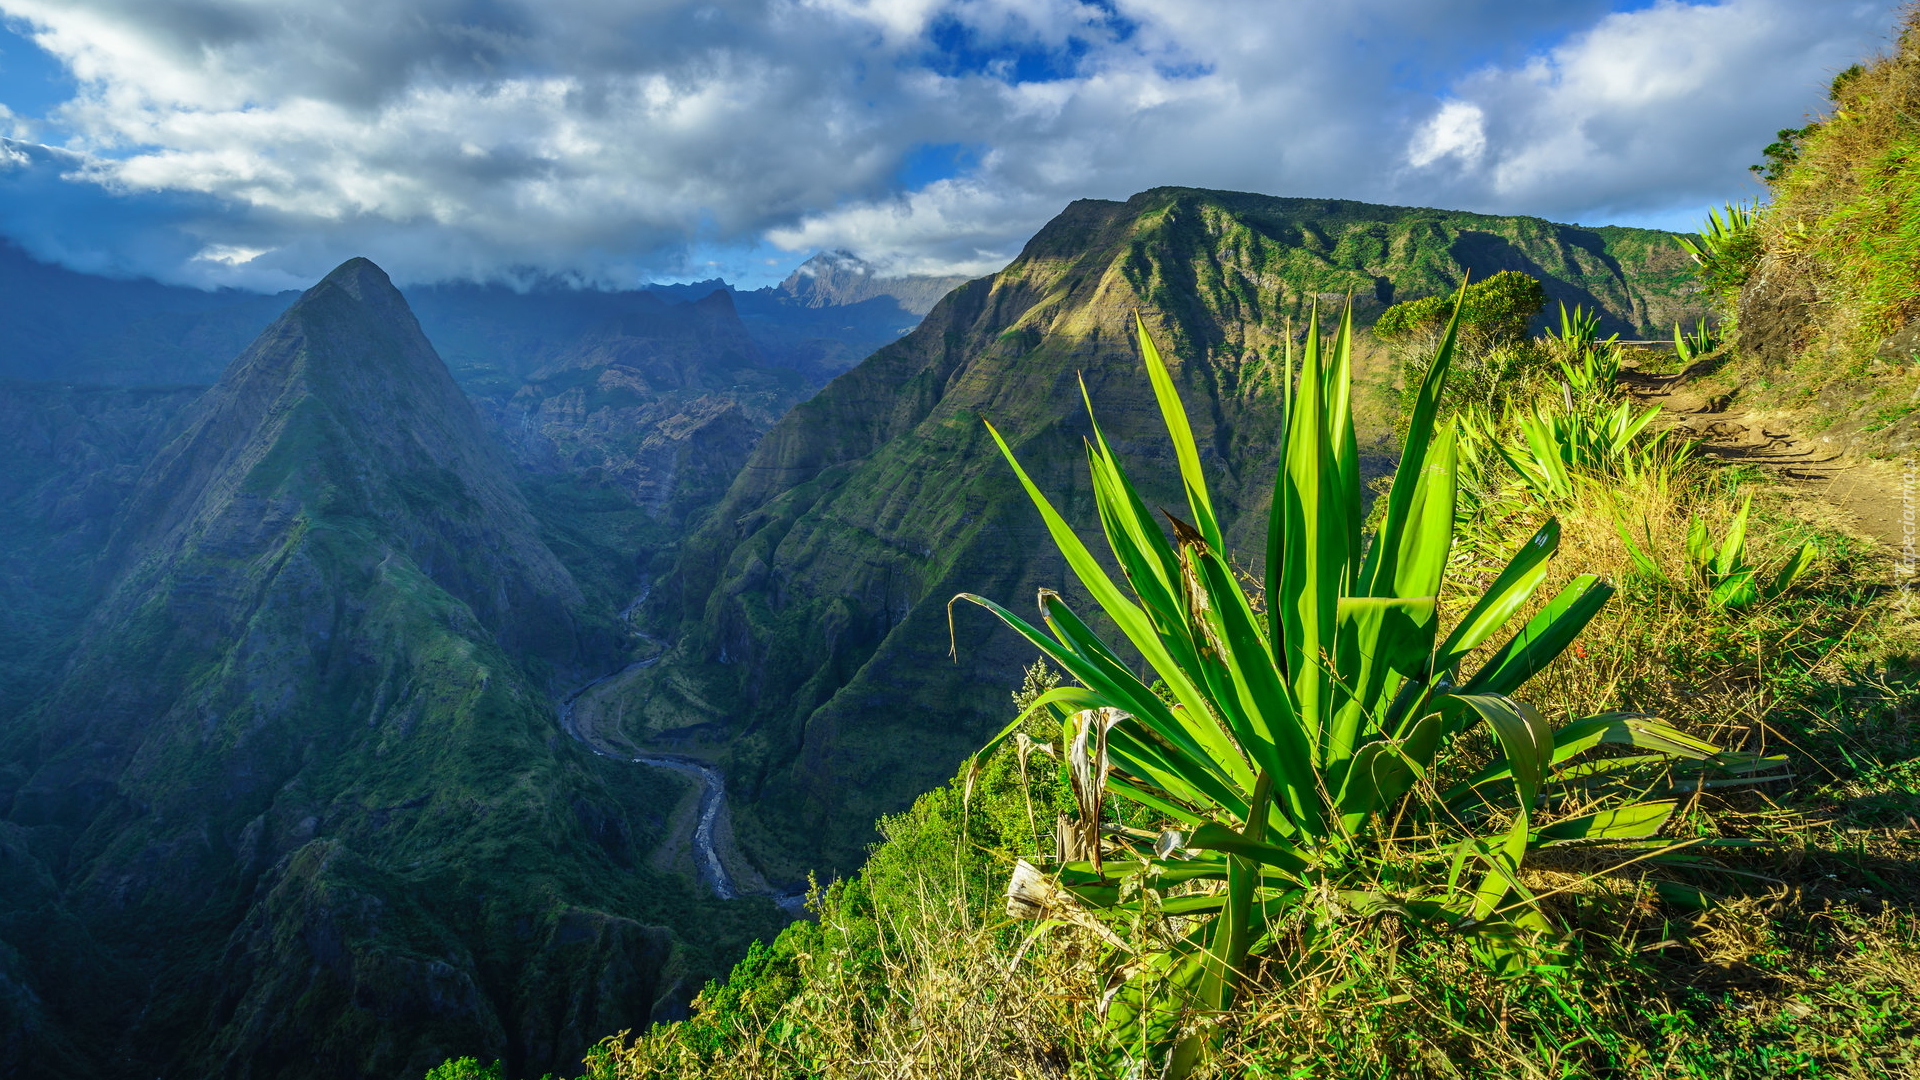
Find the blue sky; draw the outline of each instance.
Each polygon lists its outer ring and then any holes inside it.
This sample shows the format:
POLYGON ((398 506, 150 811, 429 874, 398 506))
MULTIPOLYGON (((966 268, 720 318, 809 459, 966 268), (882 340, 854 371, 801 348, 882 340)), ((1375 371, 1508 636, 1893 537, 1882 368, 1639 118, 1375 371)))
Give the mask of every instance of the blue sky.
POLYGON ((0 233, 39 256, 91 271, 263 289, 303 286, 350 255, 368 254, 404 281, 561 277, 603 285, 722 276, 751 286, 780 278, 814 250, 847 247, 893 273, 985 273, 997 268, 1067 202, 1173 184, 1538 215, 1564 221, 1690 227, 1709 203, 1759 194, 1746 169, 1775 132, 1819 108, 1833 73, 1887 47, 1899 5, 1889 0, 1559 0, 1321 0, 34 0, 0 1, 0 233))

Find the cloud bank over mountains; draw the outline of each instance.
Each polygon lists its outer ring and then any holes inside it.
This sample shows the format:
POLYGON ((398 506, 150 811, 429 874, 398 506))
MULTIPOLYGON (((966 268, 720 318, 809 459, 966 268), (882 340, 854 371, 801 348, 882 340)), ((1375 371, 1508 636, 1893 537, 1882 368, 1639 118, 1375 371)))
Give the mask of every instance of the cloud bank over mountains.
POLYGON ((606 284, 672 277, 778 278, 810 249, 849 248, 894 273, 983 273, 996 269, 1065 202, 1175 184, 1521 213, 1588 222, 1685 223, 1709 202, 1755 193, 1744 170, 1775 131, 1820 105, 1832 74, 1884 43, 1897 3, 1830 0, 1545 4, 1499 0, 1356 0, 1338 5, 1257 0, 410 0, 0 0, 9 28, 56 60, 73 84, 62 102, 34 113, 0 65, 0 231, 37 254, 85 269, 266 289, 303 284, 349 254, 369 254, 401 280, 560 278, 606 284))

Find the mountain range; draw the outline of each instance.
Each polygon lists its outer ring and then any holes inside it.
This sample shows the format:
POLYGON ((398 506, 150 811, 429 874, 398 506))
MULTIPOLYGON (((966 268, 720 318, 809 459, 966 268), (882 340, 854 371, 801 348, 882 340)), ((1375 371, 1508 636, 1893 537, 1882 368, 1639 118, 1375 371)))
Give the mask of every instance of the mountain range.
MULTIPOLYGON (((19 339, 0 389, 0 434, 13 465, 0 483, 0 1071, 28 1077, 416 1077, 450 1055, 502 1059, 513 1076, 568 1070, 595 1038, 683 1012, 694 991, 787 917, 765 896, 719 901, 699 885, 683 840, 703 802, 687 773, 607 758, 567 735, 557 705, 590 681, 621 742, 701 758, 724 769, 733 833, 757 874, 779 886, 856 867, 875 821, 946 775, 1003 719, 1028 651, 975 615, 956 616, 957 660, 950 659, 945 600, 964 589, 1017 606, 1065 576, 980 423, 990 418, 1077 523, 1092 511, 1079 475, 1083 377, 1109 436, 1161 502, 1176 498, 1126 325, 1139 310, 1170 354, 1233 538, 1265 508, 1283 349, 1313 307, 1353 300, 1364 322, 1390 304, 1507 268, 1536 274, 1552 296, 1601 310, 1608 328, 1644 334, 1703 314, 1684 255, 1668 234, 1321 200, 1159 188, 1124 202, 1075 202, 1000 273, 974 282, 900 283, 833 252, 771 291, 682 285, 606 293, 453 285, 397 290, 376 265, 354 259, 299 296, 194 295, 10 263, 43 310, 7 316, 19 339)), ((1391 427, 1393 370, 1377 348, 1362 364, 1364 408, 1373 435, 1391 427)))

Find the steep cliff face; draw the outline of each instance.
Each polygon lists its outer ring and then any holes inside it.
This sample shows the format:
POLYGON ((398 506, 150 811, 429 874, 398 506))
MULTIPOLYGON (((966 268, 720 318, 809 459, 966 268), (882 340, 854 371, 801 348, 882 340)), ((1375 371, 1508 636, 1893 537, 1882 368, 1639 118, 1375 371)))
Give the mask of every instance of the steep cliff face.
POLYGON ((575 580, 547 546, 497 447, 382 271, 355 259, 303 295, 185 413, 119 508, 98 571, 108 583, 54 689, 0 730, 0 757, 19 764, 0 791, 0 852, 18 889, 0 890, 0 1007, 33 1020, 42 1046, 79 1058, 66 1072, 32 1052, 9 1064, 22 1075, 301 1077, 417 1074, 453 1053, 504 1057, 517 1069, 567 1068, 591 1039, 677 1005, 719 951, 771 910, 714 908, 680 880, 654 878, 644 863, 682 789, 678 780, 597 760, 559 733, 551 693, 614 654, 613 631, 588 613, 575 580), (669 927, 702 927, 690 948, 669 927))
MULTIPOLYGON (((1176 506, 1179 492, 1159 486, 1174 470, 1126 329, 1129 312, 1140 309, 1170 354, 1233 534, 1265 506, 1272 479, 1280 348, 1314 303, 1353 298, 1364 322, 1395 300, 1452 289, 1464 275, 1519 268, 1542 277, 1551 296, 1600 308, 1612 327, 1642 331, 1704 314, 1682 254, 1666 234, 1624 229, 1584 230, 1541 220, 1159 188, 1124 203, 1085 201, 1069 206, 1004 272, 953 291, 910 336, 874 355, 786 416, 762 441, 705 527, 688 542, 671 589, 661 589, 655 618, 680 624, 678 650, 635 687, 629 714, 644 718, 641 739, 709 741, 728 756, 738 832, 773 877, 791 879, 810 866, 856 866, 873 820, 942 778, 1006 715, 1006 696, 1031 652, 974 612, 957 614, 958 662, 948 658, 947 598, 974 591, 1024 609, 1038 587, 1063 587, 1063 569, 979 421, 992 419, 1065 513, 1091 526, 1080 439, 1088 433, 1075 379, 1083 376, 1107 431, 1154 499, 1176 506)), ((1390 419, 1376 402, 1371 421, 1378 430, 1390 419)), ((1258 538, 1240 535, 1239 551, 1256 551, 1258 538)))

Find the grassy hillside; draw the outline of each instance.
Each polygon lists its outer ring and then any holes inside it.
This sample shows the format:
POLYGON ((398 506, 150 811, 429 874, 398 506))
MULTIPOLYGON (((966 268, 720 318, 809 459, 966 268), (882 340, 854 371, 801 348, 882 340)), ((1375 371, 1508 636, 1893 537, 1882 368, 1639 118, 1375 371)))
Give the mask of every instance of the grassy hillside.
POLYGON ((1766 173, 1773 198, 1754 220, 1737 275, 1738 362, 1716 375, 1720 388, 1759 407, 1801 411, 1832 447, 1881 456, 1904 456, 1920 443, 1920 417, 1915 416, 1916 373, 1920 368, 1920 147, 1920 21, 1909 15, 1890 54, 1855 66, 1834 79, 1826 112, 1787 130, 1769 150, 1766 173))
MULTIPOLYGON (((1599 309, 1607 326, 1635 333, 1700 315, 1704 301, 1683 253, 1666 234, 1626 229, 1588 230, 1530 219, 1163 188, 1124 202, 1079 201, 1035 237, 1004 272, 957 289, 907 338, 882 350, 783 418, 753 453, 723 503, 687 542, 676 575, 655 593, 655 635, 677 641, 675 651, 635 687, 633 738, 718 753, 728 768, 738 833, 772 879, 793 882, 811 868, 844 870, 860 863, 875 816, 901 808, 947 773, 994 725, 1003 687, 1029 659, 1019 644, 973 613, 958 616, 959 662, 950 661, 945 600, 958 590, 989 592, 1023 605, 1039 586, 1062 587, 1062 565, 1040 540, 1039 523, 999 464, 981 420, 993 420, 1045 483, 1066 492, 1069 515, 1087 524, 1077 374, 1105 407, 1112 439, 1147 462, 1169 462, 1122 330, 1127 313, 1139 307, 1179 361, 1176 378, 1191 402, 1231 535, 1243 542, 1270 489, 1282 347, 1315 303, 1353 298, 1368 319, 1394 301, 1450 290, 1464 278, 1519 268, 1541 275, 1549 294, 1599 309)), ((1370 441, 1391 425, 1391 371, 1377 352, 1363 371, 1362 424, 1370 441)), ((1153 498, 1177 496, 1159 469, 1153 498)))

